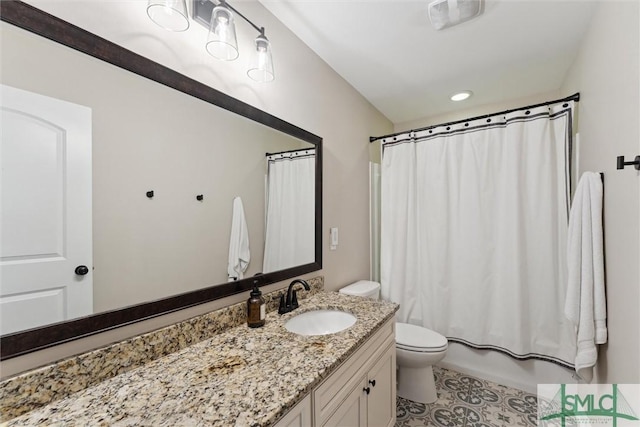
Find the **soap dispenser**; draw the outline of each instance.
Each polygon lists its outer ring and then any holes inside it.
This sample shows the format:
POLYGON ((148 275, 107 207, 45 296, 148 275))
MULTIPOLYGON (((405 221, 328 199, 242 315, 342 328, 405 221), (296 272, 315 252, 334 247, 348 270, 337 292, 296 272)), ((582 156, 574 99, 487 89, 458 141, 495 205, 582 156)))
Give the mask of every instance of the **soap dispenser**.
POLYGON ((250 297, 247 302, 247 323, 249 327, 254 328, 260 327, 264 326, 266 317, 266 308, 265 301, 263 297, 261 292, 257 286, 254 286, 254 289, 250 292, 250 297))

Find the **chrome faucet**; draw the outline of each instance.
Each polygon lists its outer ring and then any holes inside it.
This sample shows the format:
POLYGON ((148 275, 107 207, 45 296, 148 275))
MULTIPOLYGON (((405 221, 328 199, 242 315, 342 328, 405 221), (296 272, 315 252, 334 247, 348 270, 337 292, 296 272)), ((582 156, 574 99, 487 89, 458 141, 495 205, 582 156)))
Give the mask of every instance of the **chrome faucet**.
POLYGON ((285 298, 285 294, 283 293, 280 298, 280 302, 278 312, 280 314, 284 314, 289 312, 299 307, 296 292, 293 288, 295 284, 299 283, 303 285, 305 290, 309 291, 310 287, 308 283, 304 280, 300 279, 296 279, 291 282, 286 293, 286 300, 285 298))

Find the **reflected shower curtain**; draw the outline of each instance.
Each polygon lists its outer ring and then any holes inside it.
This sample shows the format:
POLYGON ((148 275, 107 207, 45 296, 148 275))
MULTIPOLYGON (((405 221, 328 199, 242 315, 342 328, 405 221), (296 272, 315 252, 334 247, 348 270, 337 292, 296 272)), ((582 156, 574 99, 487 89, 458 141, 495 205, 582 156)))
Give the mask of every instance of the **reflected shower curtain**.
POLYGON ((570 366, 575 354, 573 330, 562 314, 566 289, 566 238, 568 226, 571 128, 573 101, 405 134, 394 139, 383 140, 381 238, 381 277, 383 297, 400 303, 399 320, 433 329, 455 341, 478 348, 497 349, 518 358, 539 358, 570 366))
POLYGON ((314 262, 315 258, 315 149, 310 149, 269 155, 267 157, 268 170, 267 174, 265 242, 263 273, 271 272, 314 262))

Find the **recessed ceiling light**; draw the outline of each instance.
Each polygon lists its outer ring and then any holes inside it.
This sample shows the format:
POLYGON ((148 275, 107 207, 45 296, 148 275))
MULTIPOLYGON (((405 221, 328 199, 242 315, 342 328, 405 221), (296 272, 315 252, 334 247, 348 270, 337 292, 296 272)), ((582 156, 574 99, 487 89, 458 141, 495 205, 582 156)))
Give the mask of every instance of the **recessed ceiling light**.
POLYGON ((460 92, 455 94, 450 97, 451 100, 454 101, 462 101, 468 99, 473 93, 470 91, 462 91, 460 92))

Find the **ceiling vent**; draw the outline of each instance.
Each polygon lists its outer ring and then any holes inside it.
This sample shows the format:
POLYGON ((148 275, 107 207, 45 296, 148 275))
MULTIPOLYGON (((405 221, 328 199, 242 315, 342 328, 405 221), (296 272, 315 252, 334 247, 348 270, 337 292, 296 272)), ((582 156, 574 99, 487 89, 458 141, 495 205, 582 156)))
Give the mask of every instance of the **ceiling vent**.
POLYGON ((428 9, 429 19, 436 30, 441 30, 445 28, 453 26, 469 20, 481 14, 483 0, 435 0, 429 4, 428 9))

